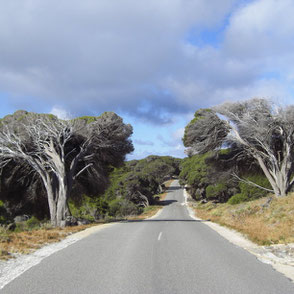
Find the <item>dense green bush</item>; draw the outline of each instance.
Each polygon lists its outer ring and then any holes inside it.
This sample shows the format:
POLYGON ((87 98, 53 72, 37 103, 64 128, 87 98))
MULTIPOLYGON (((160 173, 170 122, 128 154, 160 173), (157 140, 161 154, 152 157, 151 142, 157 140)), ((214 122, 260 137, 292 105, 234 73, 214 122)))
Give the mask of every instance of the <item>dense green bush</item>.
POLYGON ((210 152, 203 154, 199 154, 183 159, 181 166, 180 180, 181 185, 187 184, 188 186, 189 192, 196 201, 204 199, 220 202, 226 202, 234 195, 239 194, 230 201, 245 201, 265 196, 267 192, 257 187, 238 180, 231 175, 236 172, 237 172, 241 177, 266 188, 271 188, 269 183, 258 166, 252 163, 252 158, 243 157, 236 160, 238 154, 238 150, 232 149, 222 149, 216 152, 210 152))
MULTIPOLYGON (((266 196, 269 192, 267 192, 267 191, 250 184, 244 182, 240 182, 239 185, 242 194, 247 195, 248 198, 252 200, 266 196)), ((269 189, 271 189, 271 186, 267 179, 264 175, 258 174, 254 174, 256 175, 250 175, 246 177, 245 178, 245 179, 254 183, 262 187, 269 189)))
POLYGON ((206 197, 209 199, 213 199, 217 198, 218 199, 225 198, 225 195, 224 195, 228 189, 227 185, 222 183, 218 183, 214 185, 208 185, 206 188, 206 197))
POLYGON ((131 215, 137 215, 143 212, 143 208, 137 206, 133 203, 132 202, 125 199, 113 199, 109 204, 109 216, 114 217, 123 217, 131 215))
POLYGON ((14 230, 15 232, 28 231, 41 228, 42 223, 40 222, 42 221, 38 220, 35 216, 32 216, 31 218, 26 221, 20 222, 19 222, 15 224, 16 226, 14 230))
MULTIPOLYGON (((238 183, 240 188, 240 193, 237 194, 231 197, 228 202, 230 204, 237 204, 239 203, 253 200, 266 196, 269 192, 266 191, 251 184, 242 181, 238 183)), ((245 177, 245 179, 254 183, 262 187, 270 189, 271 188, 270 184, 265 176, 261 174, 255 174, 245 177)))
POLYGON ((155 204, 153 195, 160 193, 160 185, 166 180, 179 175, 179 165, 182 160, 167 156, 148 156, 147 158, 140 160, 135 160, 126 162, 124 167, 118 169, 114 169, 110 176, 110 185, 105 194, 105 198, 109 201, 119 198, 123 198, 128 200, 139 206, 143 205, 140 195, 144 195, 148 200, 149 205, 155 204))
POLYGON ((153 195, 161 192, 159 187, 165 180, 170 178, 179 174, 179 165, 182 160, 166 156, 150 156, 141 160, 133 160, 125 163, 125 165, 119 168, 114 168, 110 173, 110 183, 104 194, 96 197, 90 197, 86 195, 70 201, 69 205, 72 215, 78 218, 83 218, 91 220, 95 220, 107 217, 123 217, 127 215, 135 215, 141 213, 145 204, 142 200, 146 196, 150 205, 157 203, 153 195))
POLYGON ((229 204, 233 205, 238 204, 242 202, 245 202, 250 200, 250 198, 244 194, 240 193, 233 195, 228 201, 229 204))
POLYGON ((195 155, 184 159, 181 165, 180 179, 187 184, 193 186, 198 186, 203 183, 204 184, 207 180, 206 176, 207 178, 208 167, 205 161, 210 155, 210 153, 206 153, 206 154, 199 155, 195 155))
POLYGON ((71 212, 74 217, 79 218, 86 219, 92 221, 104 218, 107 215, 109 208, 108 202, 103 198, 101 197, 90 197, 84 194, 82 197, 75 201, 71 201, 70 200, 69 205, 71 212))
POLYGON ((35 229, 39 227, 40 227, 41 223, 40 220, 39 220, 34 216, 31 217, 31 218, 26 221, 26 225, 28 229, 35 229))

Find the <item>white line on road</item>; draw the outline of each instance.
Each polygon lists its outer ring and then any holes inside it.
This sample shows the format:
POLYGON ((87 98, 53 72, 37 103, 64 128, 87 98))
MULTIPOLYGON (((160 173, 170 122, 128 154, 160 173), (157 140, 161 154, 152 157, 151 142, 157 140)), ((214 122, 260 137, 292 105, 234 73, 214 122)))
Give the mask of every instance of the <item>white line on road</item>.
POLYGON ((162 232, 160 232, 158 237, 158 241, 160 241, 162 234, 162 232))

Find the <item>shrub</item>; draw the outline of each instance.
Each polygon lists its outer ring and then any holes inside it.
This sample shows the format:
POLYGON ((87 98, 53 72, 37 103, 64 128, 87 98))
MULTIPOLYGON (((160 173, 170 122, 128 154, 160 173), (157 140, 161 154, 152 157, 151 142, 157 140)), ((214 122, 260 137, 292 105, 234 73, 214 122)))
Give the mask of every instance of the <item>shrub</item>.
POLYGON ((141 213, 142 213, 143 209, 137 206, 133 203, 132 202, 125 199, 116 199, 112 201, 111 201, 109 205, 109 215, 115 217, 115 216, 124 217, 130 215, 137 215, 141 213))
POLYGON ((31 217, 31 218, 26 221, 26 225, 28 229, 35 229, 40 227, 40 225, 41 225, 39 220, 34 216, 31 217))
MULTIPOLYGON (((245 195, 252 200, 255 199, 257 199, 265 196, 269 193, 268 192, 255 186, 248 184, 244 182, 240 182, 239 185, 241 192, 241 193, 245 195)), ((246 179, 261 186, 265 188, 271 189, 271 186, 267 179, 264 175, 258 174, 254 174, 256 175, 250 175, 246 177, 246 179)))
POLYGON ((250 200, 250 198, 249 198, 245 195, 241 193, 237 193, 239 194, 236 194, 229 199, 228 202, 229 204, 233 205, 238 204, 242 202, 245 202, 250 200))
POLYGON ((41 228, 41 222, 34 216, 31 217, 31 218, 26 221, 16 223, 14 231, 16 232, 29 231, 35 229, 41 228))
POLYGON ((206 187, 206 197, 209 199, 217 198, 219 199, 223 198, 223 194, 226 192, 227 188, 227 186, 226 185, 222 183, 219 183, 215 185, 210 185, 206 187))
POLYGON ((109 208, 108 203, 106 200, 100 197, 95 197, 97 198, 90 197, 84 194, 81 198, 78 199, 78 201, 70 201, 69 204, 70 209, 73 216, 77 218, 82 218, 90 220, 90 221, 94 221, 95 219, 99 219, 104 218, 107 213, 109 208))

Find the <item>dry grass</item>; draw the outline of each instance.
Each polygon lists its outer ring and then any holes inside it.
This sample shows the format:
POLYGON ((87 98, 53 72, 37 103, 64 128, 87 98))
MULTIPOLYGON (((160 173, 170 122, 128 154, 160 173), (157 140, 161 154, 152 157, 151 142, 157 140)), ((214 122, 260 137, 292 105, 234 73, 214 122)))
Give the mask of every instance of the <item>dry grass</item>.
POLYGON ((268 198, 264 198, 253 201, 235 205, 223 204, 215 204, 211 203, 203 204, 198 204, 195 209, 197 216, 203 219, 209 219, 220 224, 234 229, 246 235, 251 240, 259 245, 282 244, 294 242, 294 193, 282 198, 274 198, 267 209, 263 206, 268 198))
POLYGON ((130 216, 126 218, 129 220, 143 220, 147 218, 149 218, 155 215, 163 206, 159 205, 153 205, 145 208, 143 213, 139 215, 134 216, 130 216))
POLYGON ((20 232, 11 232, 7 231, 2 227, 0 234, 0 259, 7 259, 12 258, 15 253, 27 254, 32 252, 37 249, 45 245, 50 243, 57 242, 63 239, 67 236, 97 224, 92 224, 88 225, 68 227, 63 229, 59 228, 36 229, 36 230, 20 232))

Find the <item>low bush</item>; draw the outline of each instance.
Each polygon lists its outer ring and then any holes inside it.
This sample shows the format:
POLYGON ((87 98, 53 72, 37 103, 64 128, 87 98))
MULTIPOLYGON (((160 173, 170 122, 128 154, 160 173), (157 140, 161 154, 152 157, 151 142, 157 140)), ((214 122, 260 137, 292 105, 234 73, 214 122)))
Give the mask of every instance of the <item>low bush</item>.
POLYGON ((41 226, 41 222, 34 216, 31 217, 31 218, 26 221, 26 225, 28 229, 33 229, 40 228, 41 226))
POLYGON ((237 204, 251 200, 250 199, 250 198, 244 194, 240 193, 234 195, 228 200, 228 204, 234 205, 237 204))
MULTIPOLYGON (((241 193, 245 195, 251 200, 260 198, 265 196, 269 193, 267 191, 257 187, 251 184, 243 182, 240 182, 239 185, 241 193)), ((267 189, 271 189, 271 186, 267 179, 264 175, 260 174, 256 174, 254 175, 250 175, 244 178, 247 180, 267 189)))
POLYGON ((143 212, 143 208, 137 206, 132 202, 125 199, 115 199, 109 203, 109 216, 113 216, 112 217, 116 216, 123 217, 131 215, 137 215, 143 212))
POLYGON ((211 185, 207 186, 206 189, 206 197, 209 199, 220 199, 225 198, 224 195, 228 188, 225 184, 221 183, 217 183, 219 184, 211 185))
MULTIPOLYGON (((265 196, 269 193, 267 191, 248 183, 244 182, 239 182, 240 193, 236 194, 229 199, 228 203, 233 205, 236 204, 243 202, 251 201, 265 196)), ((258 174, 254 174, 256 175, 252 175, 245 177, 245 179, 260 186, 265 188, 270 189, 271 187, 267 179, 264 175, 258 174)))
POLYGON ((90 197, 84 194, 81 198, 78 199, 78 201, 70 201, 69 204, 70 209, 73 216, 77 218, 81 218, 86 219, 92 221, 104 218, 107 214, 109 209, 109 206, 107 201, 100 197, 90 197))
POLYGON ((19 232, 35 230, 36 229, 40 229, 42 226, 42 224, 40 220, 39 220, 34 216, 31 217, 31 218, 26 221, 21 222, 17 222, 15 225, 14 233, 15 232, 19 232))

